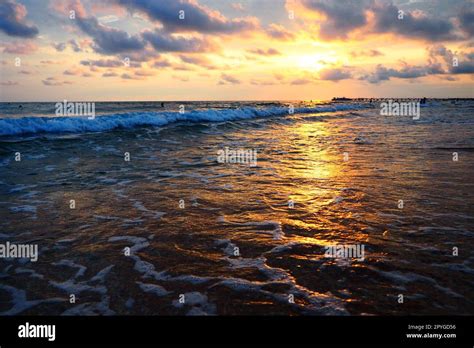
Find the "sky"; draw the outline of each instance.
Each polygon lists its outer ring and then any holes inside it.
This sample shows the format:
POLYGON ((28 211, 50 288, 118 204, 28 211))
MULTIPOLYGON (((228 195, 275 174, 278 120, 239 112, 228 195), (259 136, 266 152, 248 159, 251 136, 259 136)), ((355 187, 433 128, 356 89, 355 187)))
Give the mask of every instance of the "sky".
POLYGON ((474 2, 469 0, 236 0, 0 0, 0 101, 29 101, 210 100, 325 100, 335 97, 474 97, 474 2))

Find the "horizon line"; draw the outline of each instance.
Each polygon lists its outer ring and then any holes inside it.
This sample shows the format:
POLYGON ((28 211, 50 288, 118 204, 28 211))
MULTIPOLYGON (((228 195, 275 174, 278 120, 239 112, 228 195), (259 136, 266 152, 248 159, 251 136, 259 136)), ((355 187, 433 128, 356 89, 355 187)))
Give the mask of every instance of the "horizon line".
MULTIPOLYGON (((81 102, 110 103, 116 102, 121 103, 121 102, 126 103, 154 102, 158 103, 163 102, 171 103, 178 102, 301 102, 305 101, 326 102, 334 101, 331 99, 295 99, 291 100, 275 99, 219 99, 208 100, 202 99, 178 100, 167 100, 165 99, 161 100, 157 99, 153 100, 94 100, 72 99, 61 99, 63 100, 45 101, 25 101, 21 100, 9 101, 4 101, 0 100, 0 103, 55 103, 67 101, 68 102, 81 102)), ((468 97, 333 97, 336 98, 346 98, 349 100, 358 100, 373 99, 377 100, 400 99, 423 99, 423 98, 435 100, 471 99, 474 99, 473 95, 468 97)))

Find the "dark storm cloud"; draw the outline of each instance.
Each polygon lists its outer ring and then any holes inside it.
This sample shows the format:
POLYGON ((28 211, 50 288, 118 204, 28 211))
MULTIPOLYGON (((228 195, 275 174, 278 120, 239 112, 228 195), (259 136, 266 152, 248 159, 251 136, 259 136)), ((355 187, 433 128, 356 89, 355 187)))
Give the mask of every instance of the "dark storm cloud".
POLYGON ((135 35, 133 36, 124 31, 99 24, 98 20, 94 17, 84 18, 79 17, 76 20, 80 29, 93 38, 93 47, 96 52, 106 54, 113 54, 131 51, 142 50, 145 46, 145 44, 139 36, 135 35))
POLYGON ((353 30, 364 26, 367 24, 367 20, 365 11, 370 2, 366 1, 338 0, 340 1, 322 0, 303 0, 303 5, 308 8, 324 15, 327 18, 320 23, 320 36, 325 39, 346 38, 347 34, 353 30))
POLYGON ((407 6, 403 3, 402 19, 399 18, 401 8, 396 6, 390 1, 377 1, 365 0, 361 1, 345 0, 338 1, 322 0, 301 0, 302 4, 307 8, 323 15, 324 18, 319 21, 320 30, 319 34, 321 38, 329 40, 347 37, 350 33, 358 29, 362 29, 366 32, 379 33, 389 33, 410 38, 435 42, 466 39, 466 35, 460 35, 460 29, 471 36, 474 31, 474 9, 466 6, 458 13, 442 11, 426 10, 424 3, 411 3, 410 10, 406 10, 407 6), (368 21, 369 16, 373 18, 373 23, 368 21), (420 12, 414 15, 414 11, 420 12), (455 24, 459 23, 459 27, 455 24))
POLYGON ((474 37, 474 5, 473 5, 469 8, 464 8, 461 12, 459 16, 459 20, 461 29, 465 32, 472 37, 473 35, 474 37))
POLYGON ((38 27, 27 25, 24 20, 27 13, 25 6, 18 4, 12 0, 2 0, 0 3, 0 30, 6 34, 10 36, 22 37, 29 38, 35 37, 39 32, 37 28, 38 27))
POLYGON ((474 74, 474 52, 468 53, 462 53, 456 54, 442 45, 438 45, 430 48, 429 53, 431 59, 433 64, 440 64, 439 60, 443 61, 447 67, 446 72, 450 74, 474 74))
POLYGON ((402 14, 403 19, 399 19, 399 8, 391 4, 382 3, 371 8, 375 15, 375 31, 379 33, 393 33, 412 38, 424 39, 430 41, 442 41, 459 39, 460 37, 455 34, 455 27, 448 19, 440 18, 433 18, 425 16, 414 17, 410 12, 402 14))
POLYGON ((192 1, 184 0, 176 0, 172 1, 166 0, 116 0, 116 2, 128 9, 135 10, 146 14, 152 20, 160 22, 166 30, 171 32, 178 31, 196 31, 204 33, 233 33, 256 28, 257 24, 254 20, 247 18, 241 18, 229 20, 216 11, 212 11, 192 1), (184 11, 185 19, 179 19, 180 11, 184 11))

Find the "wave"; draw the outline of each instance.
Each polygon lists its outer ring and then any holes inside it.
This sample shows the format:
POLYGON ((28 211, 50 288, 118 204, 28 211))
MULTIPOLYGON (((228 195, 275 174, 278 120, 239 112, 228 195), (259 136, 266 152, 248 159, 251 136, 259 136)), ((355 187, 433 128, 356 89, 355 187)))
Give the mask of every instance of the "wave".
MULTIPOLYGON (((13 136, 42 133, 72 133, 101 132, 124 128, 132 128, 142 126, 151 126, 160 127, 177 122, 218 122, 277 116, 288 114, 289 109, 285 107, 257 108, 246 107, 237 109, 219 109, 197 110, 184 113, 174 112, 146 112, 124 113, 103 116, 99 116, 91 120, 84 116, 64 117, 26 117, 13 119, 9 118, 0 118, 0 136, 13 136)), ((360 109, 365 107, 359 104, 350 104, 319 107, 303 107, 294 109, 294 114, 309 113, 321 113, 360 109)))

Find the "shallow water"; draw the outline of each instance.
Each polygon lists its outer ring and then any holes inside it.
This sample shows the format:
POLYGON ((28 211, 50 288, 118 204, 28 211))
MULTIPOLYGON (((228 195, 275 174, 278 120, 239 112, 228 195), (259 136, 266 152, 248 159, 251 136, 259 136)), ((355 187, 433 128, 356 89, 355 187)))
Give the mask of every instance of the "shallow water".
MULTIPOLYGON (((419 121, 406 116, 380 116, 376 105, 348 105, 347 110, 250 116, 219 119, 180 119, 159 127, 141 126, 113 128, 107 131, 18 133, 0 137, 0 242, 37 243, 41 251, 37 262, 0 258, 0 314, 142 314, 159 315, 210 314, 357 315, 390 314, 468 314, 474 311, 473 196, 474 102, 466 101, 455 104, 442 101, 422 109, 419 121), (226 148, 257 149, 257 166, 217 162, 217 151, 226 148), (325 246, 364 244, 365 260, 325 258, 325 246), (14 162, 15 151, 22 154, 22 162, 14 162), (75 305, 68 302, 72 292, 77 298, 75 305), (124 152, 129 152, 132 160, 124 162, 124 152), (124 256, 125 247, 131 247, 131 256, 124 256), (404 304, 397 303, 399 293, 404 295, 404 304), (76 209, 70 209, 70 200, 76 200, 76 209), (453 247, 459 248, 459 256, 453 256, 453 247), (185 304, 179 302, 180 294, 185 294, 185 304), (453 152, 458 153, 458 160, 453 162, 453 152)), ((287 105, 251 105, 234 107, 283 108, 287 105)))

